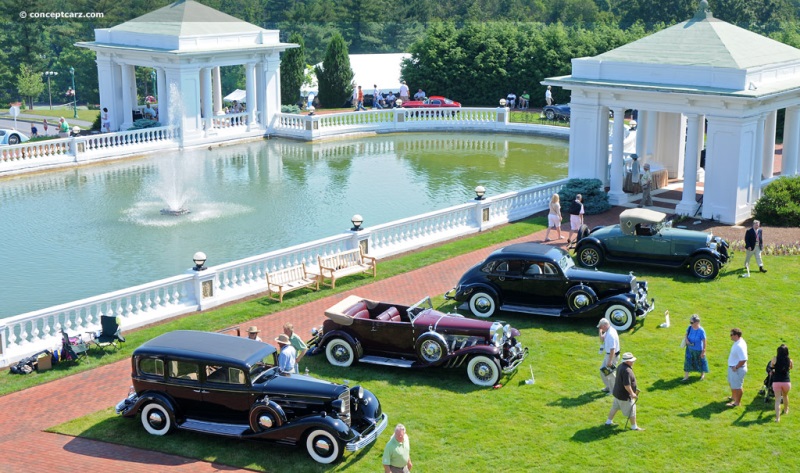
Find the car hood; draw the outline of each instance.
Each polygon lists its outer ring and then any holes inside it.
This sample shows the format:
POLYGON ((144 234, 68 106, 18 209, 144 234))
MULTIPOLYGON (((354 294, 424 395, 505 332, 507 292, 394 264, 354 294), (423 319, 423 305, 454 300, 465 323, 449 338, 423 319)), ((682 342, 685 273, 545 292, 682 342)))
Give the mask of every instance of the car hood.
POLYGON ((585 269, 575 266, 566 271, 566 276, 573 282, 585 282, 602 283, 606 284, 611 283, 616 283, 623 285, 630 286, 631 281, 634 277, 629 274, 620 274, 608 272, 585 269))
POLYGON ((467 318, 460 316, 451 316, 435 310, 427 310, 420 314, 414 321, 414 326, 419 330, 423 330, 429 327, 438 333, 445 334, 479 335, 483 337, 489 337, 491 330, 492 322, 467 318))
POLYGON ((345 386, 318 379, 313 377, 299 374, 286 374, 275 376, 269 379, 264 383, 255 385, 263 387, 264 392, 271 395, 304 396, 317 396, 321 398, 331 399, 337 398, 342 391, 347 389, 345 386))

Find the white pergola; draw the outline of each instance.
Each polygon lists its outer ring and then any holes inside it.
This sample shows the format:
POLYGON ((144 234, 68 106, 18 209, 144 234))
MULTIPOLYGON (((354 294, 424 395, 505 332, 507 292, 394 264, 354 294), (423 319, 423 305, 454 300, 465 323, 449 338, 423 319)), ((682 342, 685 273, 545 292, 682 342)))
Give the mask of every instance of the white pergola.
POLYGON ((280 112, 280 52, 298 45, 279 42, 279 30, 266 30, 191 0, 184 0, 167 6, 111 28, 95 30, 95 41, 75 44, 96 51, 101 106, 109 109, 112 130, 127 130, 132 124, 133 109, 138 108, 134 66, 153 67, 157 73, 158 119, 163 125, 180 125, 183 145, 199 144, 207 140, 213 129, 212 116, 222 114, 223 103, 219 67, 245 65, 246 75, 247 132, 255 135, 269 132, 276 114, 280 112))
POLYGON ((609 188, 609 199, 614 204, 626 204, 630 197, 623 192, 623 120, 614 120, 610 178, 608 171, 609 111, 622 118, 626 109, 638 109, 637 153, 643 161, 661 163, 668 171, 671 178, 683 178, 683 195, 676 209, 679 214, 693 215, 697 208, 696 195, 701 149, 706 148, 702 217, 733 225, 748 219, 765 182, 773 178, 777 110, 784 108, 786 112, 781 175, 797 175, 800 146, 800 50, 715 19, 709 10, 706 0, 702 0, 694 18, 598 56, 572 59, 572 75, 545 79, 542 83, 571 90, 571 120, 569 178, 600 178, 609 188))

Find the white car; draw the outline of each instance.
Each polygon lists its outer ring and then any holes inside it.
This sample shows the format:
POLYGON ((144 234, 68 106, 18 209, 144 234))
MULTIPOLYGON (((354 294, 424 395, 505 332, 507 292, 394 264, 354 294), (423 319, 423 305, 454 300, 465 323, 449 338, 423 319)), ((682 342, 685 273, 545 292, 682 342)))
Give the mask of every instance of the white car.
POLYGON ((14 129, 10 129, 0 128, 0 145, 14 145, 26 142, 30 140, 28 136, 14 129))

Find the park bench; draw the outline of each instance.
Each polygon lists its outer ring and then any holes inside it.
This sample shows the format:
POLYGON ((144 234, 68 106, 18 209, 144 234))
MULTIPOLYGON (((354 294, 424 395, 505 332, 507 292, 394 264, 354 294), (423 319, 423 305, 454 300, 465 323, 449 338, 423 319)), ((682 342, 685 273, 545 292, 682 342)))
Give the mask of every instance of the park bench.
POLYGON ((318 256, 318 263, 320 274, 320 280, 324 284, 325 279, 331 279, 330 286, 334 288, 337 279, 342 277, 371 271, 374 278, 376 275, 376 258, 364 254, 360 248, 358 248, 326 256, 318 256))
POLYGON ((307 287, 315 286, 315 290, 319 290, 319 275, 307 271, 303 262, 299 265, 293 266, 276 271, 266 273, 266 279, 270 298, 274 299, 273 294, 277 293, 279 302, 282 302, 284 294, 299 289, 307 287))

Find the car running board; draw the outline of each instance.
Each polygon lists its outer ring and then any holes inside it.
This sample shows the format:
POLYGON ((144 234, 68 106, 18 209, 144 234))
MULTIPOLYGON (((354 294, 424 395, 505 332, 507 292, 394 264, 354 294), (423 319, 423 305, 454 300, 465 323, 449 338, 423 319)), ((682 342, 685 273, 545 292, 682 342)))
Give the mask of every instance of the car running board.
POLYGON ((238 424, 229 424, 203 421, 191 419, 187 419, 182 423, 177 425, 180 429, 213 434, 235 437, 241 437, 250 431, 250 427, 248 425, 238 424))
POLYGON ((554 308, 550 309, 546 308, 533 308, 524 306, 510 305, 504 305, 500 307, 500 311, 506 311, 523 313, 530 314, 547 316, 556 317, 560 317, 562 314, 562 310, 559 308, 554 308))
POLYGON ((365 356, 361 358, 360 357, 359 362, 386 366, 390 366, 404 368, 410 368, 414 365, 414 361, 374 356, 365 356))

